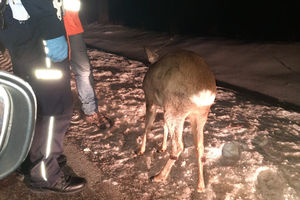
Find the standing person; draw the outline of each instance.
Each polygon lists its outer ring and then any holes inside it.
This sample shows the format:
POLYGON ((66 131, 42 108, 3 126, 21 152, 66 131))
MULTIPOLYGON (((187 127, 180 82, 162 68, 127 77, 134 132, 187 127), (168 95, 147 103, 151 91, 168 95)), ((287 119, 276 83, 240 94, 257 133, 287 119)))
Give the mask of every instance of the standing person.
POLYGON ((71 119, 72 113, 72 97, 70 83, 70 72, 67 59, 68 46, 64 35, 65 33, 64 26, 58 19, 55 10, 51 1, 47 0, 0 0, 1 23, 0 38, 1 41, 9 51, 12 61, 14 74, 22 78, 28 82, 34 90, 37 100, 37 116, 33 141, 28 155, 29 165, 26 165, 29 175, 29 186, 32 190, 68 193, 81 191, 86 186, 86 180, 83 178, 64 174, 59 165, 57 158, 61 156, 63 151, 63 140, 71 119))
POLYGON ((81 108, 85 116, 84 118, 86 122, 90 124, 94 124, 103 129, 111 127, 111 121, 106 117, 98 111, 97 96, 96 98, 93 82, 93 77, 85 43, 83 39, 83 34, 84 30, 81 23, 79 16, 80 2, 79 0, 63 0, 63 19, 65 27, 67 37, 69 44, 69 58, 71 67, 75 75, 76 86, 78 91, 80 101, 82 102, 81 108))

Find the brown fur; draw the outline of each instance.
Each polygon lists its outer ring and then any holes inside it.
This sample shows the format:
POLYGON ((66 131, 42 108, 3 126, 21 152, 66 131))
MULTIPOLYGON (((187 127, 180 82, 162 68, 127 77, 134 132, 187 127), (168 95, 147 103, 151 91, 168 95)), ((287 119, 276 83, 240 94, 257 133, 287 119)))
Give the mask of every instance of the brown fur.
POLYGON ((203 136, 203 128, 206 122, 210 107, 213 103, 216 92, 216 87, 215 78, 213 74, 202 58, 194 52, 183 50, 179 50, 166 55, 150 66, 148 71, 145 76, 143 83, 143 89, 145 93, 146 107, 145 132, 139 154, 143 154, 145 150, 147 134, 151 131, 151 127, 155 118, 157 106, 161 106, 164 111, 164 136, 163 140, 162 151, 165 151, 167 147, 167 139, 168 133, 170 133, 172 144, 172 150, 169 159, 163 169, 152 179, 155 181, 164 181, 168 176, 174 163, 183 150, 182 132, 185 119, 189 117, 191 123, 197 155, 199 173, 197 190, 201 191, 205 188, 203 176, 203 169, 202 158, 204 153, 203 136))

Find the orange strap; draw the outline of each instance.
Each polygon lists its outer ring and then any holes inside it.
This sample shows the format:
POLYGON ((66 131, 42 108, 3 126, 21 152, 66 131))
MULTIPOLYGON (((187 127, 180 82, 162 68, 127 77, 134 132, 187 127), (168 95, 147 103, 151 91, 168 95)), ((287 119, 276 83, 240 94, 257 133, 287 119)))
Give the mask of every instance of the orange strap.
POLYGON ((78 34, 84 32, 81 22, 79 17, 78 12, 70 11, 66 10, 68 11, 65 11, 64 19, 64 23, 67 35, 73 35, 78 34))
POLYGON ((71 47, 69 37, 69 35, 66 35, 67 42, 68 46, 68 51, 69 49, 68 54, 68 58, 70 62, 71 59, 71 47))

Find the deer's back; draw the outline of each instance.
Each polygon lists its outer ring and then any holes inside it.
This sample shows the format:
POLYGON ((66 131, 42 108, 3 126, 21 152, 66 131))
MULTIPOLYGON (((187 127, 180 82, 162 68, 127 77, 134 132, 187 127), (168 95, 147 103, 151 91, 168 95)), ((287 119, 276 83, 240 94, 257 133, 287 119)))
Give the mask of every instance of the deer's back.
POLYGON ((188 104, 196 104, 192 101, 200 101, 204 99, 211 99, 213 94, 213 99, 216 92, 216 87, 214 75, 201 57, 194 52, 183 50, 178 51, 167 54, 151 66, 146 74, 143 85, 146 97, 149 100, 156 104, 163 106, 168 101, 179 101, 189 106, 188 104))

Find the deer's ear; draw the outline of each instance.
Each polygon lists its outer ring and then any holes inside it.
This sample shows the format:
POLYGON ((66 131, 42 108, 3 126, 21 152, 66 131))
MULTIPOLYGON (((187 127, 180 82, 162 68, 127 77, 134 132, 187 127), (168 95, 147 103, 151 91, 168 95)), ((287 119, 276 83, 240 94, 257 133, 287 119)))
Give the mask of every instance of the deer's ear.
POLYGON ((147 54, 148 60, 151 64, 155 63, 158 59, 159 57, 159 55, 155 52, 154 51, 149 49, 150 48, 144 47, 145 53, 147 54))

